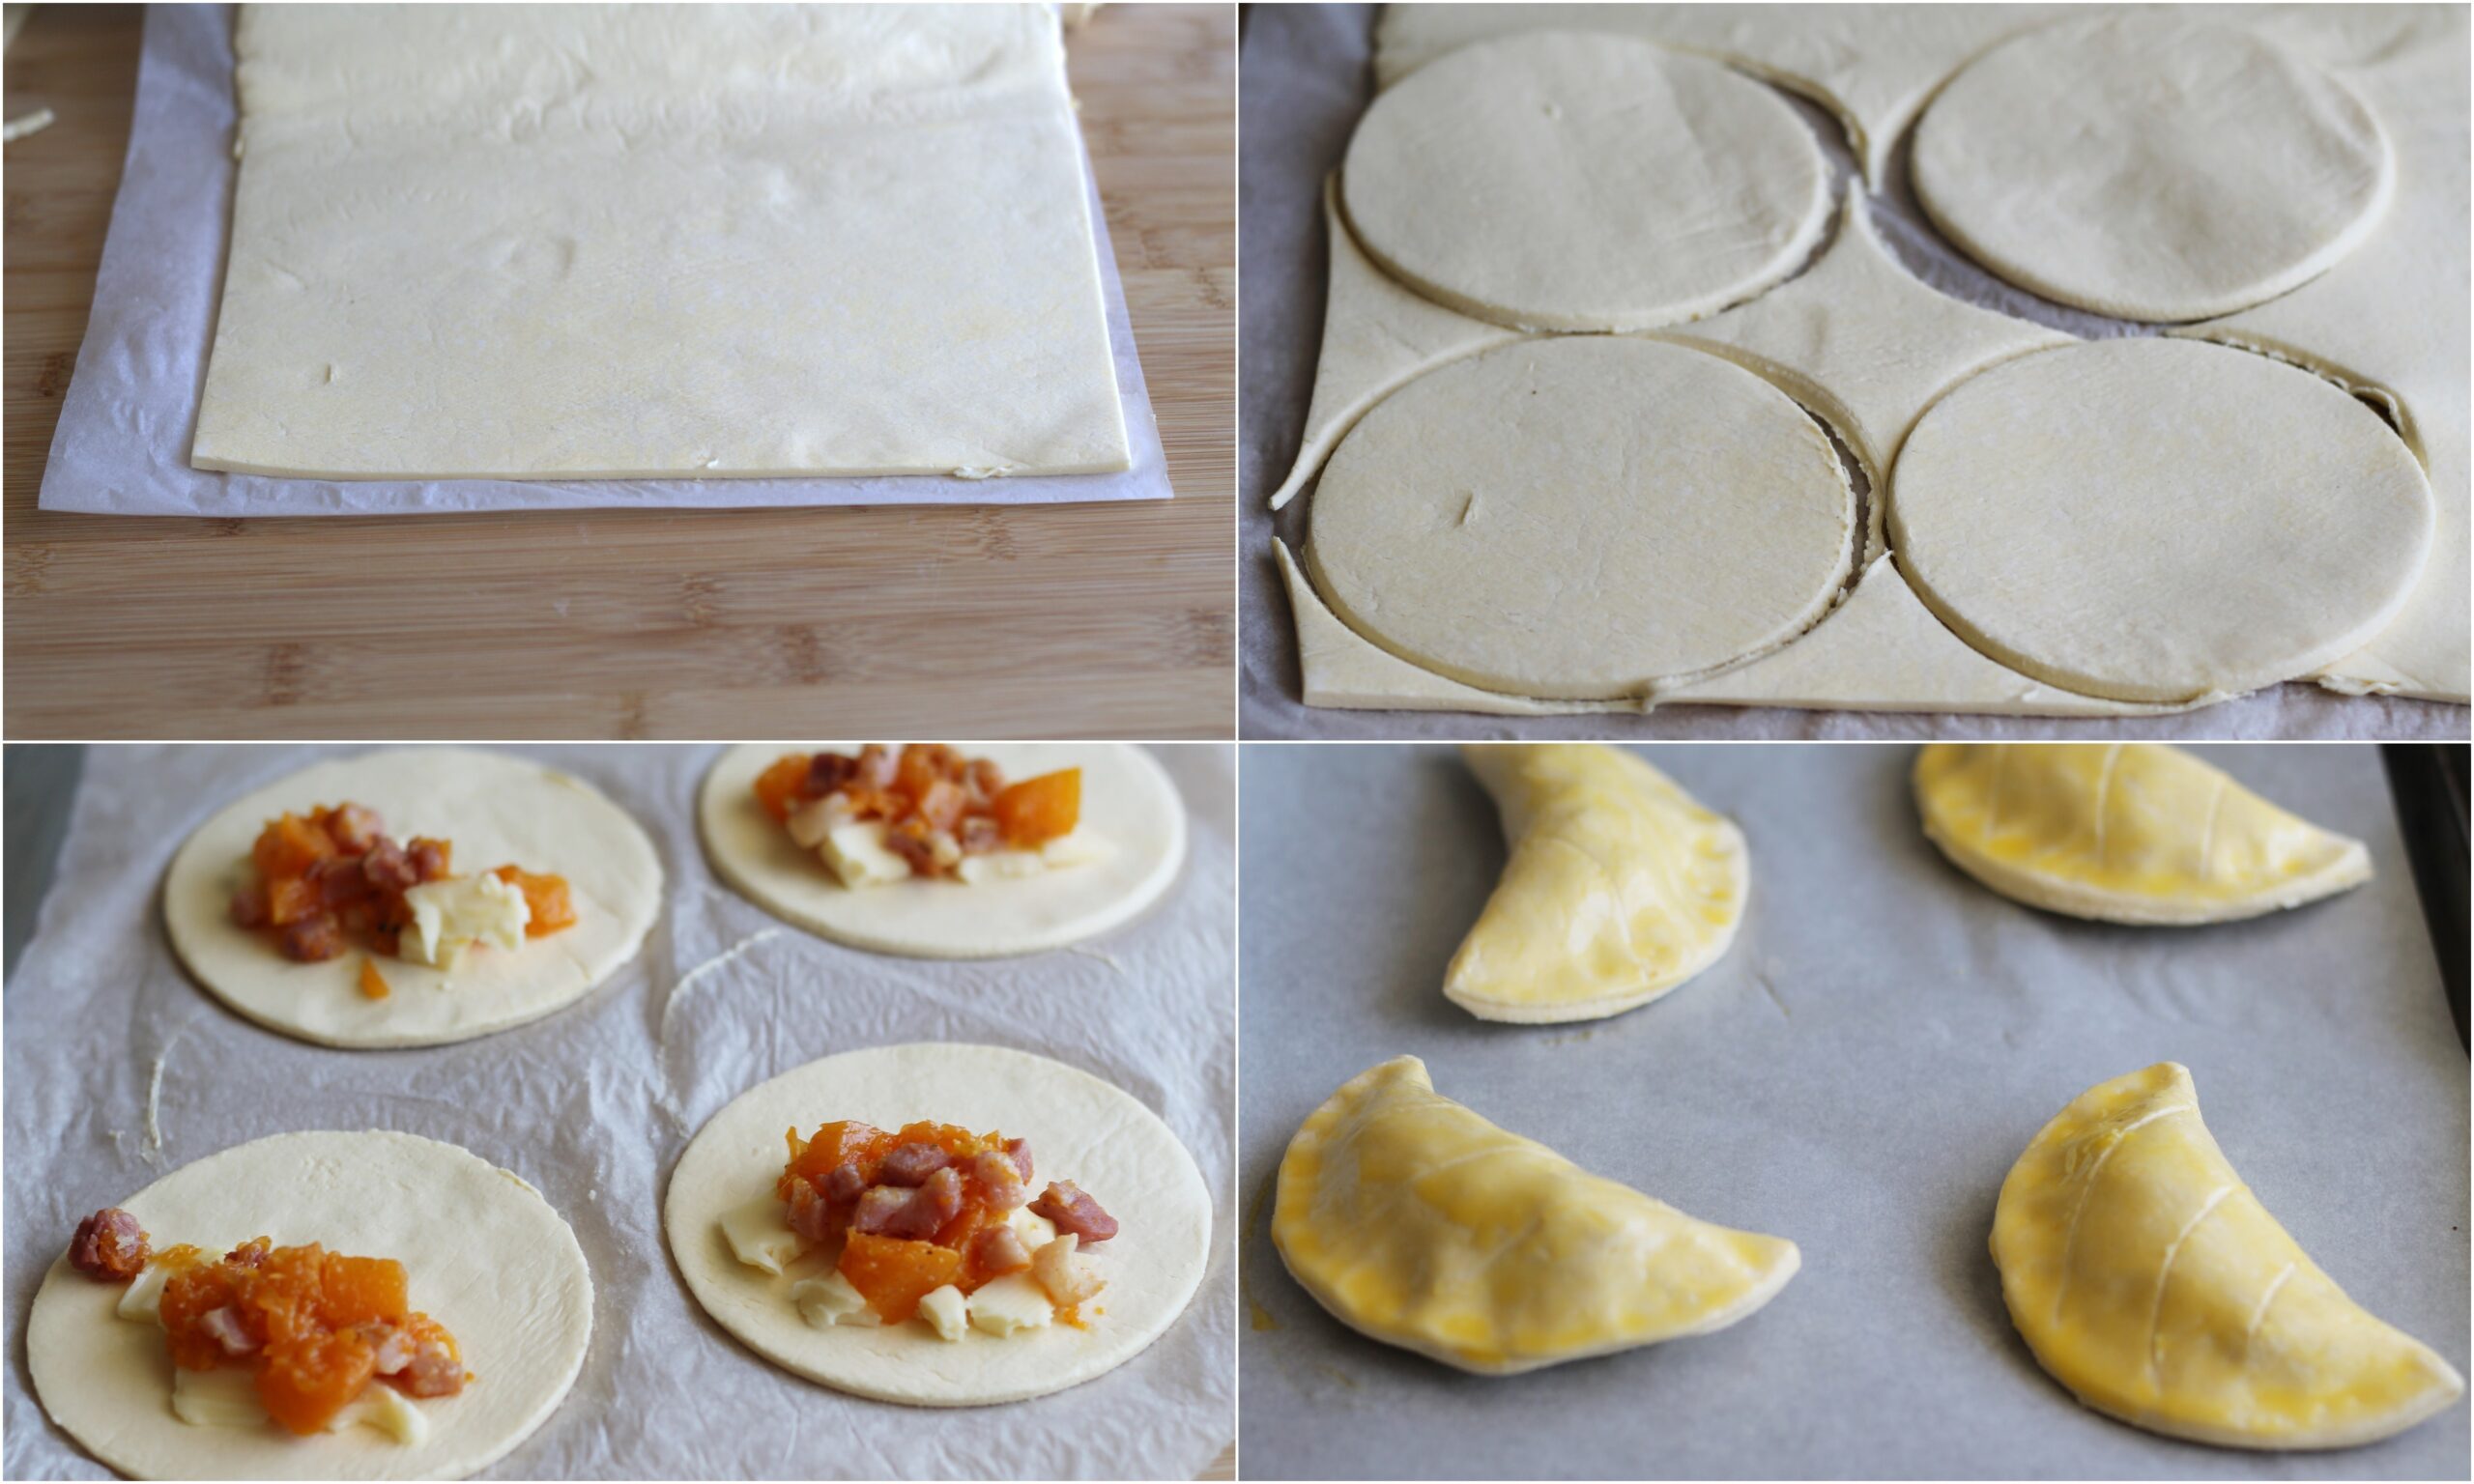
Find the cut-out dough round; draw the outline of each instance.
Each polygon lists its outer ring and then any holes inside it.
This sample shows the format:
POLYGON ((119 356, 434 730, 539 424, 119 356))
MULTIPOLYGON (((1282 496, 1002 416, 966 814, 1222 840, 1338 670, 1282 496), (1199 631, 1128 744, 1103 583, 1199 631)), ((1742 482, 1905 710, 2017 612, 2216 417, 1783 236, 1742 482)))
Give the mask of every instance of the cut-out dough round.
POLYGON ((2012 668, 2069 690, 2130 700, 2172 702, 2244 692, 2306 673, 2358 646, 2403 606, 2430 553, 2435 507, 2420 465, 2371 410, 2313 374, 2240 351, 2185 340, 2130 337, 2028 354, 1962 383, 1920 419, 1897 457, 1888 503, 1892 549, 1919 596, 1969 642, 2012 668))
POLYGON ((797 1068, 740 1095, 700 1130, 672 1175, 664 1206, 665 1234, 690 1292, 712 1318, 758 1354, 799 1376, 855 1395, 920 1406, 973 1406, 1023 1400, 1081 1384, 1133 1358, 1168 1328, 1193 1298, 1208 1263, 1212 1221, 1211 1196, 1191 1155, 1158 1115, 1108 1082, 1047 1058, 989 1045, 916 1043, 843 1053, 797 1068), (1029 1140, 1037 1183, 1068 1179, 1097 1198, 1120 1223, 1121 1234, 1092 1253, 1091 1266, 1108 1282, 1086 1329, 1058 1324, 999 1337, 969 1329, 960 1342, 942 1340, 923 1323, 875 1327, 810 1326, 789 1296, 792 1283, 827 1270, 820 1253, 770 1275, 737 1261, 716 1224, 722 1215, 770 1193, 786 1160, 784 1130, 848 1118, 888 1128, 926 1119, 1029 1140))
POLYGON ((1826 229, 1829 201, 1826 161, 1795 110, 1767 89, 1716 64, 1621 37, 1544 31, 1473 44, 1432 63, 1380 96, 1360 122, 1342 166, 1342 202, 1365 248, 1386 270, 1437 301, 1497 323, 1540 329, 1634 329, 1695 319, 1750 297, 1792 273, 1826 229))
POLYGON ((1856 505, 1844 468, 1823 430, 1786 395, 1751 373, 1707 352, 1655 341, 1594 337, 1515 343, 1443 367, 1403 387, 1366 414, 1335 452, 1314 498, 1306 559, 1319 589, 1353 629, 1422 667, 1482 688, 1533 698, 1581 699, 1640 693, 1657 681, 1708 671, 1786 642, 1822 615, 1850 570, 1856 505))
POLYGON ((138 1219, 158 1248, 187 1241, 217 1253, 261 1235, 283 1246, 317 1241, 331 1251, 399 1259, 408 1268, 413 1303, 450 1329, 475 1379, 460 1395, 416 1402, 431 1425, 425 1441, 406 1445, 364 1426, 302 1438, 279 1430, 190 1425, 170 1408, 174 1368, 160 1327, 117 1317, 125 1286, 92 1281, 59 1258, 44 1276, 27 1322, 26 1349, 33 1384, 47 1413, 96 1457, 129 1478, 460 1479, 486 1469, 528 1438, 562 1401, 584 1364, 593 1318, 591 1274, 567 1222, 526 1182, 456 1146, 396 1131, 287 1133, 242 1145, 190 1163, 118 1204, 138 1219))
POLYGON ((580 999, 634 956, 660 910, 663 876, 658 855, 642 826, 607 797, 581 780, 524 758, 462 749, 399 749, 319 763, 254 791, 221 810, 192 834, 174 858, 164 887, 164 919, 173 949, 204 987, 238 1013, 272 1029, 319 1043, 354 1048, 429 1045, 464 1041, 535 1020, 580 999), (566 878, 577 912, 576 925, 512 951, 475 950, 450 971, 386 956, 377 961, 392 992, 380 1001, 364 997, 356 983, 366 955, 357 949, 321 962, 294 962, 282 956, 269 932, 239 928, 229 916, 234 892, 253 878, 250 848, 269 818, 347 800, 374 809, 398 842, 420 834, 449 841, 456 870, 471 873, 508 864, 566 878))
POLYGON ((2387 206, 2396 179, 2390 146, 2372 111, 2342 82, 2285 46, 2242 29, 2191 15, 2129 13, 2069 21, 2008 41, 1963 70, 1933 100, 1916 129, 1912 162, 1915 194, 1939 227, 1986 268, 2050 300, 2109 315, 2146 321, 2188 321, 2233 312, 2275 297, 2324 271, 2373 231, 2387 206))
POLYGON ((1546 1147, 1510 1132, 1435 1092, 1422 1060, 1403 1055, 1354 1077, 1307 1119, 1289 1144, 1279 1169, 1272 1236, 1288 1271, 1335 1317, 1364 1334, 1481 1375, 1508 1375, 1726 1327, 1767 1304, 1797 1271, 1801 1258, 1793 1241, 1702 1222, 1634 1189, 1589 1173, 1546 1147))
POLYGON ((2177 749, 2160 744, 1934 744, 1919 754, 1913 781, 1926 834, 1954 865, 2002 896, 2069 916, 2134 925, 2193 925, 2249 918, 2331 896, 2370 880, 2373 870, 2363 842, 2318 828, 2249 791, 2225 773, 2177 749))
POLYGON ((2357 1306, 2303 1251, 2238 1177, 2201 1121, 2188 1069, 2170 1061, 2095 1086, 2074 1100, 2037 1134, 2003 1182, 1990 1241, 2012 1320, 2043 1367, 2090 1408, 2150 1431, 2233 1448, 2321 1449, 2364 1444, 2406 1430, 2462 1395, 2462 1379, 2439 1355, 2357 1306))
POLYGON ((1692 978, 1727 952, 1740 921, 1749 889, 1748 858, 1741 833, 1729 819, 1707 809, 1636 754, 1591 744, 1472 745, 1462 754, 1501 812, 1510 853, 1498 885, 1446 971, 1445 995, 1482 1019, 1537 1023, 1601 1018, 1647 1004, 1692 978))
POLYGON ((763 743, 736 746, 719 756, 703 784, 698 812, 707 853, 719 874, 768 911, 820 936, 872 952, 933 958, 1007 957, 1055 949, 1109 931, 1138 915, 1160 898, 1174 880, 1186 850, 1186 813, 1173 783, 1146 751, 1126 744, 1016 744, 971 745, 969 756, 991 759, 1016 780, 1069 767, 1081 767, 1081 828, 1106 844, 1101 859, 1026 877, 972 885, 923 879, 853 890, 843 886, 813 851, 798 848, 782 825, 763 812, 751 791, 758 773, 797 747, 763 743))

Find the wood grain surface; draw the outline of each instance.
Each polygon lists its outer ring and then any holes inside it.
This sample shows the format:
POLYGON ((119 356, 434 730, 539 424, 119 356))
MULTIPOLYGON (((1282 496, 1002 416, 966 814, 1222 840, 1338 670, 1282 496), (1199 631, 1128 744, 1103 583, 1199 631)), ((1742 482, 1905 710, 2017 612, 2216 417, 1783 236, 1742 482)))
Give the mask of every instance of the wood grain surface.
POLYGON ((1234 13, 1231 5, 1112 5, 1069 37, 1069 64, 1177 498, 1165 502, 1028 508, 461 514, 392 518, 227 520, 98 517, 38 511, 38 486, 84 326, 128 135, 142 16, 135 7, 43 6, 7 52, 5 115, 51 106, 60 122, 6 149, 0 507, 5 507, 5 725, 10 739, 147 737, 512 738, 1226 737, 1233 731, 1234 13))

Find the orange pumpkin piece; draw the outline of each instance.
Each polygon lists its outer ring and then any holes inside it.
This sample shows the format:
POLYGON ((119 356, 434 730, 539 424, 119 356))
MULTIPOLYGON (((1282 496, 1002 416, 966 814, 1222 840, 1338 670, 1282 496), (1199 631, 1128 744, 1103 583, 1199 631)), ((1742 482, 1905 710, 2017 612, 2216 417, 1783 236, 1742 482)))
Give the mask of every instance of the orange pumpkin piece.
POLYGON ((963 1254, 930 1241, 901 1240, 853 1231, 848 1239, 838 1265, 839 1270, 886 1324, 900 1324, 913 1317, 920 1299, 935 1289, 959 1282, 963 1275, 963 1254))
POLYGON ((267 823, 252 849, 252 860, 263 876, 271 881, 304 875, 312 865, 336 853, 331 837, 313 819, 288 813, 267 823))
POLYGON ((305 1436, 318 1433, 363 1389, 375 1372, 375 1349, 355 1329, 311 1332, 269 1346, 255 1384, 261 1400, 274 1420, 293 1434, 305 1436))
POLYGON ((755 791, 762 806, 777 822, 786 821, 798 805, 804 801, 805 789, 812 769, 811 759, 805 755, 791 755, 781 758, 766 768, 756 780, 755 791))
POLYGON ((896 1136, 857 1121, 839 1121, 821 1125, 812 1138, 802 1140, 794 1127, 787 1131, 790 1156, 784 1175, 777 1184, 777 1195, 788 1200, 794 1178, 804 1178, 820 1186, 832 1170, 846 1162, 856 1161, 864 1178, 873 1183, 877 1163, 897 1141, 896 1136))
POLYGON ((326 909, 322 894, 317 884, 302 875, 267 878, 268 920, 279 928, 321 915, 326 909))
POLYGON ((364 996, 373 1000, 385 999, 390 994, 390 988, 377 965, 374 957, 365 957, 359 978, 359 985, 364 996))
POLYGON ((568 884, 562 877, 553 874, 534 874, 508 864, 498 869, 492 873, 518 889, 527 900, 530 915, 525 930, 528 937, 545 936, 574 925, 577 920, 568 884))
POLYGON ((212 1370, 225 1357, 220 1345, 196 1323, 205 1314, 232 1303, 239 1296, 241 1284, 235 1270, 219 1263, 206 1263, 183 1269, 168 1279, 159 1301, 159 1315, 175 1365, 188 1370, 212 1370))
POLYGON ((990 805, 1009 845, 1024 849, 1035 848, 1073 831, 1079 817, 1080 770, 1078 766, 1021 781, 1001 790, 990 805))
POLYGON ((402 1323, 408 1312, 408 1278, 403 1265, 394 1259, 347 1256, 340 1253, 326 1253, 323 1260, 317 1316, 328 1327, 339 1329, 369 1323, 402 1323))

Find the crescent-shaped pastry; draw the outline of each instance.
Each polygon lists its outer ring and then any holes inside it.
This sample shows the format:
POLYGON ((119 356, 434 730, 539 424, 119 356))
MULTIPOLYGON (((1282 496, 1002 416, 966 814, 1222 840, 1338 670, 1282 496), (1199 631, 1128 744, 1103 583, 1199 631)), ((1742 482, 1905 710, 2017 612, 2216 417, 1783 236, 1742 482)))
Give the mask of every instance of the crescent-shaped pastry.
POLYGON ((1926 834, 1954 865, 1996 892, 2026 903, 2070 916, 2135 925, 2195 925, 2247 918, 2334 895, 2370 879, 2373 871, 2363 842, 2316 827, 2250 792, 2223 772, 2171 746, 2155 744, 1937 744, 1924 748, 1914 768, 1913 785, 1926 834))
POLYGON ((2225 1446, 2263 1449, 2336 1448, 2378 1441, 2417 1424, 2462 1395, 2462 1378, 2432 1350, 2362 1310, 2308 1257, 2239 1179, 2201 1122, 2189 1070, 2170 1061, 2098 1085, 2079 1097, 2037 1134, 2003 1182, 1990 1241, 2012 1320, 2042 1365, 2090 1408, 2150 1431, 2225 1446))
POLYGON ((1445 995, 1482 1019, 1537 1023, 1600 1018, 1634 1008, 1668 992, 1722 956, 1732 942, 1749 891, 1743 836, 1730 820, 1703 807, 1638 755, 1594 744, 1469 746, 1463 756, 1498 805, 1511 852, 1498 885, 1447 969, 1445 995))
POLYGON ((1359 1331, 1476 1374, 1506 1375, 1726 1327, 1765 1305, 1798 1270, 1800 1253, 1791 1241, 1707 1224, 1614 1181, 1594 1176, 1543 1146, 1507 1131, 1434 1091, 1422 1060, 1403 1055, 1347 1082, 1301 1126, 1280 1165, 1272 1236, 1290 1272, 1330 1313, 1359 1331))

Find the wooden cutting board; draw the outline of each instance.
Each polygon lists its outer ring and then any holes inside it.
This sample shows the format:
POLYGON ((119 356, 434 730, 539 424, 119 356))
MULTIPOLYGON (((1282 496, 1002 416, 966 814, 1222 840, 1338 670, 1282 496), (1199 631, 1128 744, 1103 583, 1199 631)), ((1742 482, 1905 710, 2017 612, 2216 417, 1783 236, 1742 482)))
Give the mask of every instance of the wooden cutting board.
POLYGON ((10 739, 147 737, 510 738, 1224 737, 1233 733, 1234 8, 1211 4, 1107 7, 1068 39, 1069 65, 1176 495, 1167 502, 1032 508, 550 513, 264 520, 99 517, 38 511, 38 488, 83 329, 128 135, 143 14, 135 7, 43 6, 7 52, 5 116, 51 106, 59 122, 6 148, 0 508, 5 508, 5 728, 10 739))

